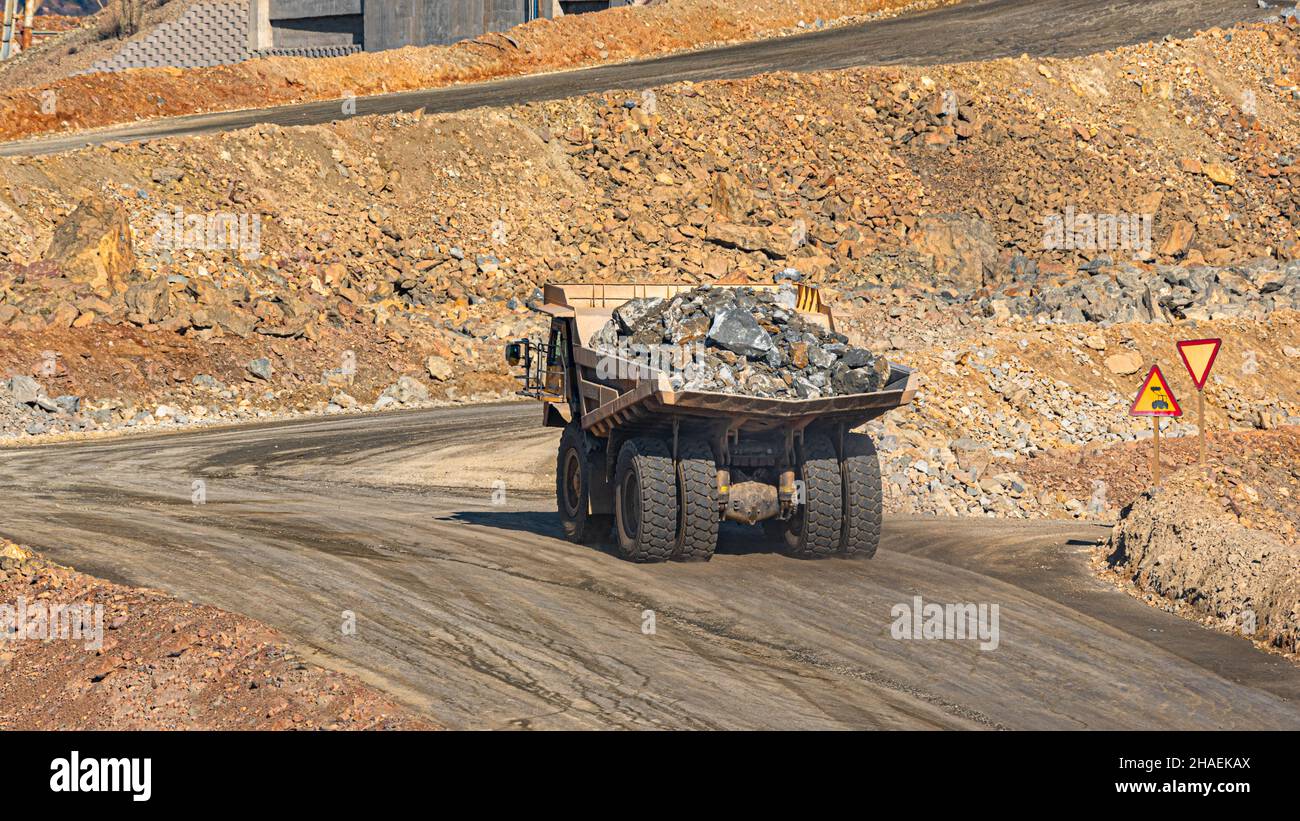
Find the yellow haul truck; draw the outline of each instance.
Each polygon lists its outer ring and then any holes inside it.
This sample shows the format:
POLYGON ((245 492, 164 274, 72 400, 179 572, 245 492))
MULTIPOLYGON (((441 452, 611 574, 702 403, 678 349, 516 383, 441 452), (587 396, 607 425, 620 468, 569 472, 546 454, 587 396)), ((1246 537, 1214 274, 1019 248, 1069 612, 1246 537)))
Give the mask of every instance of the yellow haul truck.
MULTIPOLYGON (((591 337, 610 320, 613 310, 631 299, 670 298, 694 285, 575 284, 545 286, 543 310, 552 316, 549 341, 519 340, 506 344, 507 362, 523 369, 523 394, 543 400, 543 425, 563 428, 557 462, 556 495, 565 534, 572 542, 601 543, 615 528, 619 555, 631 561, 708 560, 715 550, 721 520, 758 524, 791 555, 810 558, 836 555, 870 558, 878 547, 882 510, 881 470, 871 437, 851 429, 913 400, 918 380, 910 369, 893 364, 882 391, 802 400, 763 398, 714 392, 675 390, 665 371, 588 347, 591 337)), ((805 318, 833 330, 833 316, 814 287, 799 285, 797 309, 805 318)))

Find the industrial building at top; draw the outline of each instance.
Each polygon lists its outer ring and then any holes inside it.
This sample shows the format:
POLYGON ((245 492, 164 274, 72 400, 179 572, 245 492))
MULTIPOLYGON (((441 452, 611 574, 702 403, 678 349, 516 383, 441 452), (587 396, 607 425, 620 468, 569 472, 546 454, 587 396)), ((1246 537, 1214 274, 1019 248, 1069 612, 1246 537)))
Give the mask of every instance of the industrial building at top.
POLYGON ((235 63, 262 56, 326 57, 411 46, 448 44, 494 31, 502 31, 539 17, 550 17, 633 4, 632 0, 378 0, 196 0, 178 18, 164 22, 124 43, 116 53, 92 66, 91 71, 103 72, 146 67, 196 67, 235 63))

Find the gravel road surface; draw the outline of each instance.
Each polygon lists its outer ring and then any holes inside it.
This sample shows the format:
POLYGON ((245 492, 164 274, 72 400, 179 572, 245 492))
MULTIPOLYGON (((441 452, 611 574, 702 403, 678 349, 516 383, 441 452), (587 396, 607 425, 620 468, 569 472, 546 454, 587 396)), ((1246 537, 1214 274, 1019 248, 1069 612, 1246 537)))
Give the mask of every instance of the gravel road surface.
POLYGON ((712 563, 640 566, 561 540, 550 494, 511 488, 534 486, 553 432, 540 429, 536 405, 506 404, 320 420, 0 450, 1 535, 39 547, 56 560, 114 580, 153 587, 245 614, 281 629, 324 665, 353 672, 451 728, 1300 728, 1300 678, 1292 664, 1147 606, 1091 577, 1086 554, 1105 528, 1067 523, 924 519, 887 520, 881 551, 874 561, 798 561, 779 555, 748 529, 728 530, 712 563), (925 602, 999 605, 998 649, 983 651, 971 640, 898 640, 890 636, 891 609, 920 595, 925 602), (434 488, 419 483, 435 462, 447 477, 463 462, 466 488, 434 488), (507 484, 504 505, 492 504, 493 472, 507 484), (344 610, 357 616, 356 635, 343 634, 344 610), (643 633, 646 609, 655 611, 655 634, 643 633), (205 483, 206 503, 193 503, 195 480, 205 483))

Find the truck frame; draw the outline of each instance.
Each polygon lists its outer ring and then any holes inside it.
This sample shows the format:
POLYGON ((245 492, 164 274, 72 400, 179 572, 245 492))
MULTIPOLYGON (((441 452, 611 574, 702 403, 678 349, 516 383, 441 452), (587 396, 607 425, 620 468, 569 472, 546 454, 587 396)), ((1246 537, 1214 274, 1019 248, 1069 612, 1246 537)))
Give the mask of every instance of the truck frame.
MULTIPOLYGON (((804 400, 776 399, 712 392, 675 390, 667 372, 630 357, 618 356, 589 347, 592 336, 610 320, 614 309, 633 299, 667 298, 699 286, 638 284, 558 284, 545 286, 543 310, 552 317, 548 341, 518 340, 507 344, 506 361, 523 369, 521 394, 543 401, 543 425, 562 428, 556 470, 557 503, 566 538, 579 543, 600 544, 614 528, 619 555, 631 561, 708 560, 714 553, 722 520, 759 525, 791 555, 804 558, 836 556, 871 558, 879 545, 882 508, 880 463, 871 437, 852 429, 912 400, 918 384, 912 369, 891 364, 888 380, 881 391, 804 400)), ((799 284, 795 309, 805 318, 834 330, 833 316, 815 287, 799 284)), ((777 286, 713 286, 761 289, 777 286)))

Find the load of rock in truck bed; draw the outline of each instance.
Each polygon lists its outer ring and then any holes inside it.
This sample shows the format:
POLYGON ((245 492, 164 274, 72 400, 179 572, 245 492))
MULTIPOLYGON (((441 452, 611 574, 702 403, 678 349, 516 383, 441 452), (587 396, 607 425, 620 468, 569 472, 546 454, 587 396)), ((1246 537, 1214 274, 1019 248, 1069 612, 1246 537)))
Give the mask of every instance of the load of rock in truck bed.
POLYGON ((872 392, 884 388, 890 369, 886 360, 865 349, 849 345, 847 337, 804 318, 795 309, 797 292, 786 284, 778 290, 700 287, 669 298, 633 299, 614 310, 612 320, 592 336, 591 347, 600 352, 641 363, 653 356, 651 366, 666 372, 675 390, 718 392, 766 398, 807 399, 872 392))

